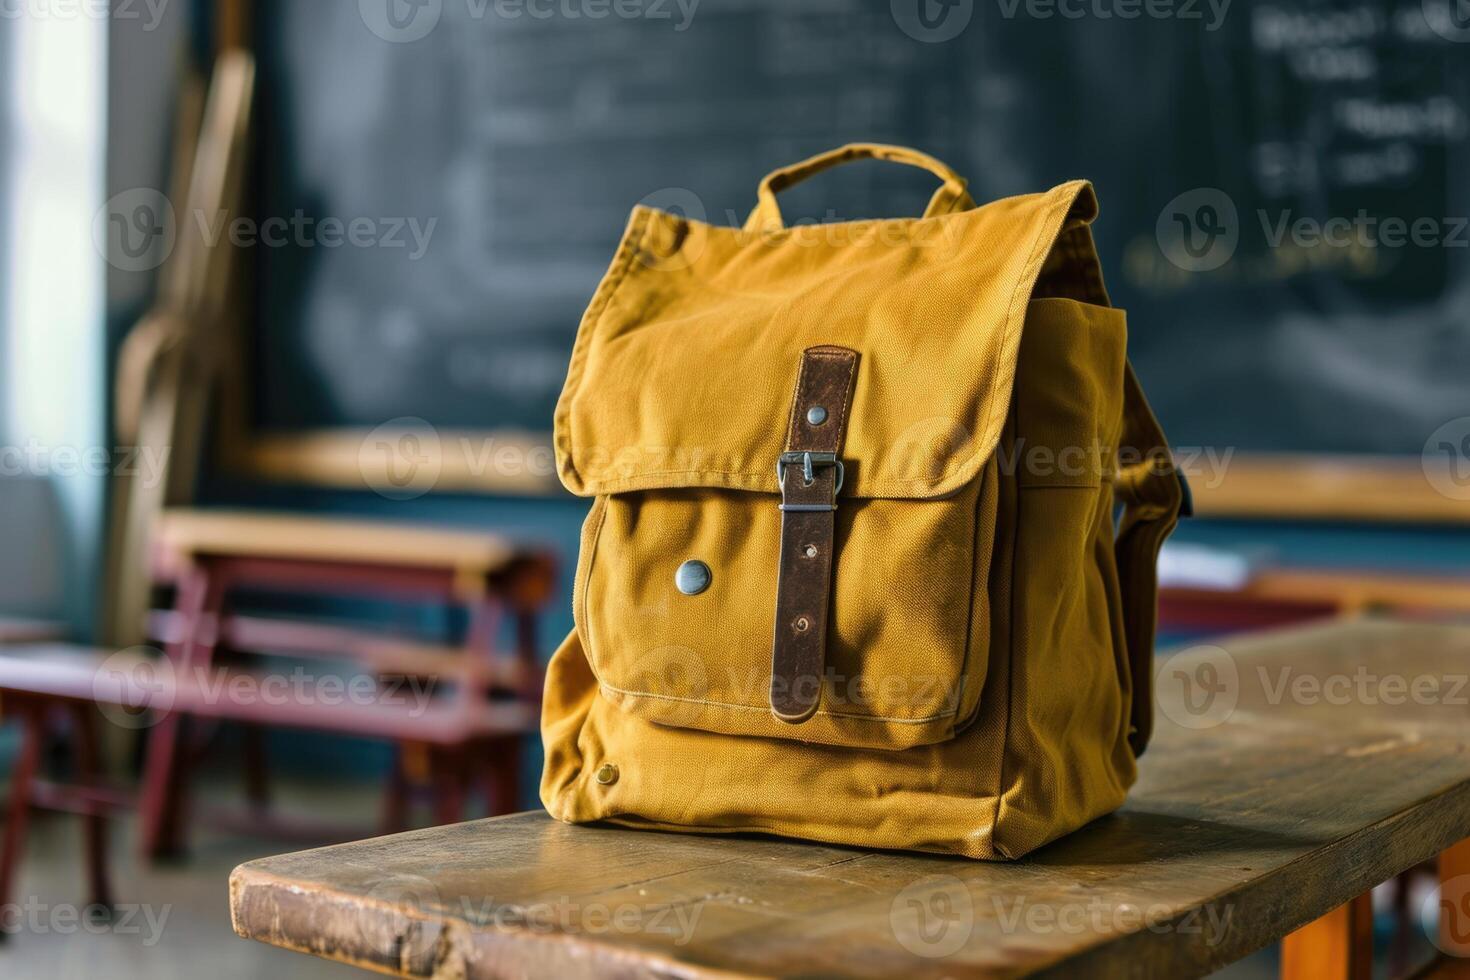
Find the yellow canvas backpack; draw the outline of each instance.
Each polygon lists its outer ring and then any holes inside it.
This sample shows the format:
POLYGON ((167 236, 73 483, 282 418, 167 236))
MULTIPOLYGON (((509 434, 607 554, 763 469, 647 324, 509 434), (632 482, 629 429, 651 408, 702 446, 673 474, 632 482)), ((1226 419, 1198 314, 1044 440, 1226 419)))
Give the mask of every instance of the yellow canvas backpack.
POLYGON ((596 498, 584 527, 573 599, 576 627, 549 663, 543 710, 543 804, 556 819, 709 833, 755 831, 841 844, 946 852, 984 859, 1015 858, 1121 805, 1150 732, 1156 552, 1177 521, 1186 493, 1125 355, 1125 314, 1109 306, 1089 226, 1098 211, 1091 185, 1081 181, 976 207, 960 177, 934 158, 902 148, 857 143, 769 174, 745 228, 720 227, 638 206, 582 322, 554 422, 559 476, 572 493, 596 498), (922 218, 784 226, 775 193, 821 170, 859 157, 896 161, 929 169, 943 181, 922 218))

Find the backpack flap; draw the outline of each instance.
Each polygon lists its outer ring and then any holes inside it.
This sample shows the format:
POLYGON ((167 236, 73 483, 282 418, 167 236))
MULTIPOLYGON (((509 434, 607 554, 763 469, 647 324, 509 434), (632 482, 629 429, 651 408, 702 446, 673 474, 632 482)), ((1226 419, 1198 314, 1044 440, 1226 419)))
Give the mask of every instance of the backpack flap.
POLYGON ((998 488, 996 450, 1007 422, 1027 306, 1059 235, 1085 227, 1097 213, 1091 187, 1082 181, 973 209, 960 181, 946 178, 926 218, 783 227, 764 197, 746 229, 723 228, 643 207, 635 209, 612 264, 582 322, 554 423, 558 470, 569 491, 597 498, 584 532, 574 605, 580 637, 604 698, 657 724, 844 746, 898 749, 950 739, 975 713, 988 657, 987 576, 993 551, 998 488))

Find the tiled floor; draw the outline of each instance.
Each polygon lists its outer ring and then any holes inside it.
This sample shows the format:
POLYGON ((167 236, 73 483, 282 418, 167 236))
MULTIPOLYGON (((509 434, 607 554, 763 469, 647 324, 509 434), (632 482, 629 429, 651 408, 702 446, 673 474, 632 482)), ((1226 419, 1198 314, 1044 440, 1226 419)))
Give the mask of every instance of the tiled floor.
MULTIPOLYGON (((113 886, 121 909, 110 924, 94 925, 78 921, 86 897, 79 855, 80 821, 65 815, 45 815, 35 821, 18 888, 0 923, 16 930, 0 946, 0 978, 42 978, 46 980, 131 980, 253 980, 257 978, 348 978, 368 976, 355 969, 237 938, 230 927, 227 886, 230 870, 244 860, 301 848, 299 843, 239 838, 210 832, 195 833, 188 862, 149 868, 133 856, 133 821, 125 818, 112 828, 113 886)), ((335 812, 376 813, 374 795, 353 787, 326 793, 308 793, 301 789, 283 794, 294 808, 328 806, 335 812)))

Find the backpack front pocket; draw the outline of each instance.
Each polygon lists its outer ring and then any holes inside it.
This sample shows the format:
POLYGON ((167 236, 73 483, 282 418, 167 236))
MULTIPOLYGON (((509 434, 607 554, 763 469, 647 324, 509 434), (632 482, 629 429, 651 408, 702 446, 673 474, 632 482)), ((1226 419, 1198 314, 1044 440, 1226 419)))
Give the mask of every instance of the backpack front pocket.
POLYGON ((985 676, 989 618, 984 584, 994 532, 995 502, 993 471, 943 500, 844 499, 837 512, 837 544, 826 659, 818 711, 797 726, 775 718, 770 700, 774 619, 781 517, 775 496, 714 489, 647 491, 600 497, 588 519, 578 573, 574 615, 603 696, 624 710, 660 724, 725 733, 860 747, 899 749, 948 739, 973 714, 985 676), (687 562, 701 562, 708 570, 708 586, 692 595, 681 591, 678 572, 687 562))

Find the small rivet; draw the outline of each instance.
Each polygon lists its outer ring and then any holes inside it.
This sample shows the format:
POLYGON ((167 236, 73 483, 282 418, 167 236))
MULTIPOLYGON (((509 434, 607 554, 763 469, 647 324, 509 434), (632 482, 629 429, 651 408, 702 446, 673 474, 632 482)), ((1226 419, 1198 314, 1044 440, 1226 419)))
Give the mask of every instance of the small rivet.
POLYGON ((804 549, 804 554, 808 559, 817 557, 818 553, 818 548, 814 545, 808 544, 804 549))
POLYGON ((813 426, 819 426, 825 423, 828 417, 828 411, 822 406, 813 406, 808 411, 806 417, 809 424, 813 426))
POLYGON ((793 624, 795 630, 800 633, 806 632, 810 627, 810 621, 804 616, 796 619, 793 624))
POLYGON ((712 580, 712 574, 708 565, 698 560, 688 560, 678 567, 675 577, 675 583, 678 590, 685 595, 692 596, 700 594, 708 589, 712 580))
POLYGON ((617 766, 612 764, 604 764, 597 771, 595 775, 596 782, 601 785, 607 786, 616 783, 619 777, 619 771, 617 766))

